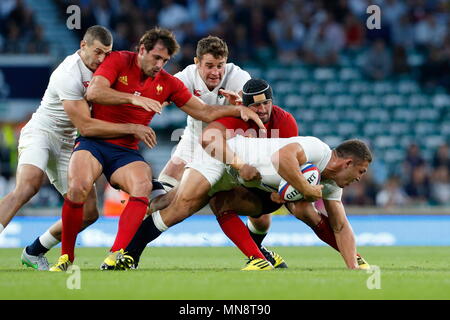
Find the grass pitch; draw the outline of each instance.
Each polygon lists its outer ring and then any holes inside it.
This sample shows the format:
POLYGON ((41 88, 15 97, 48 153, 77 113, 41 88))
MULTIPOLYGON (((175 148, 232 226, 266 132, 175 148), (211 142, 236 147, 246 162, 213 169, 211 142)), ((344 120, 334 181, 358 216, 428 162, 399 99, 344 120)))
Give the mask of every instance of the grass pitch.
MULTIPOLYGON (((359 252, 372 264, 380 267, 380 289, 368 290, 367 281, 373 275, 361 270, 355 271, 346 270, 343 261, 338 254, 328 247, 284 247, 272 248, 284 257, 289 266, 288 269, 260 272, 245 272, 239 270, 245 265, 245 260, 238 250, 232 247, 171 248, 148 248, 142 258, 139 270, 105 272, 97 269, 108 251, 104 248, 78 248, 76 263, 81 269, 80 289, 69 290, 66 285, 67 279, 72 275, 65 273, 38 272, 20 265, 21 249, 0 249, 0 299, 141 299, 164 300, 261 300, 334 299, 450 299, 450 247, 360 247, 359 252)), ((59 249, 53 249, 48 255, 50 263, 55 262, 59 253, 59 249)))

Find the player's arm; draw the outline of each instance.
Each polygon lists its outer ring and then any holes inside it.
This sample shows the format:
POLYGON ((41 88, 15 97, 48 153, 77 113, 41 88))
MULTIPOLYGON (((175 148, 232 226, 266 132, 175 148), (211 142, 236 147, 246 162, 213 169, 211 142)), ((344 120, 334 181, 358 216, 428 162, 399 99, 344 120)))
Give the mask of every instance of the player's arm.
POLYGON ((299 166, 307 162, 306 154, 300 144, 296 143, 292 143, 285 146, 272 155, 272 163, 277 170, 279 175, 303 195, 306 201, 314 202, 322 197, 322 185, 311 186, 299 170, 299 166))
POLYGON ((357 269, 358 265, 356 259, 356 243, 354 234, 350 224, 347 218, 345 213, 345 209, 341 201, 337 200, 324 200, 324 204, 326 209, 331 227, 334 233, 339 250, 346 264, 349 269, 357 269))
POLYGON ((213 121, 203 131, 201 139, 202 139, 201 143, 206 152, 216 159, 224 163, 229 165, 238 171, 240 176, 246 181, 257 180, 262 177, 256 168, 247 164, 227 145, 227 140, 233 136, 227 133, 227 129, 221 122, 213 121))
POLYGON ((156 145, 156 136, 154 132, 150 127, 137 124, 127 123, 114 123, 92 118, 89 109, 88 103, 84 100, 63 100, 63 106, 66 113, 74 125, 82 136, 104 138, 114 138, 131 134, 145 143, 151 148, 156 145))
POLYGON ((111 84, 109 80, 105 77, 100 75, 95 75, 90 82, 89 86, 86 93, 86 99, 91 102, 100 104, 105 105, 110 105, 129 104, 141 107, 148 111, 153 111, 161 114, 162 105, 158 101, 145 97, 139 96, 129 93, 119 91, 111 88, 111 84))
POLYGON ((257 114, 250 109, 244 106, 220 105, 211 105, 207 104, 200 99, 194 96, 192 96, 180 109, 196 119, 209 123, 217 119, 225 117, 238 117, 245 121, 251 120, 255 122, 261 130, 265 130, 264 125, 260 119, 257 114))

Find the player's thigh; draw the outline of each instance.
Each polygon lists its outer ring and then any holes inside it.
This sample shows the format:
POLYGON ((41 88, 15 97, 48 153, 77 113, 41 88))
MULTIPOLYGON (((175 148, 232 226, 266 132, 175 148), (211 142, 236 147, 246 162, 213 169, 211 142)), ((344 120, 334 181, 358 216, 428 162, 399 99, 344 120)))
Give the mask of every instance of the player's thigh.
POLYGON ((192 168, 187 168, 183 176, 177 189, 177 193, 175 195, 175 200, 199 200, 198 203, 203 202, 203 199, 209 199, 208 192, 210 190, 211 186, 209 182, 202 173, 192 168))
POLYGON ((149 197, 152 189, 152 182, 151 184, 152 172, 150 166, 146 162, 142 161, 133 161, 115 170, 111 176, 110 181, 111 185, 118 187, 122 190, 128 193, 132 196, 139 197, 149 197))
POLYGON ((239 215, 254 216, 260 216, 263 212, 263 204, 259 196, 255 194, 251 191, 242 186, 238 186, 231 190, 225 191, 221 191, 214 194, 209 203, 213 211, 216 215, 230 210, 236 211, 239 215))
POLYGON ((73 143, 63 143, 60 145, 60 149, 56 150, 52 149, 49 156, 47 167, 45 171, 48 177, 50 182, 58 191, 62 196, 66 196, 68 189, 68 172, 69 164, 72 152, 73 143))
POLYGON ((196 212, 202 208, 207 204, 209 199, 208 192, 210 190, 211 186, 209 182, 201 173, 196 170, 191 168, 187 168, 184 173, 176 192, 173 200, 168 207, 160 211, 161 216, 164 222, 167 226, 171 226, 183 220, 196 212))
POLYGON ((70 159, 68 169, 68 183, 69 191, 79 188, 85 190, 88 194, 92 188, 94 183, 101 174, 103 169, 102 166, 95 156, 93 156, 92 153, 86 150, 79 150, 73 152, 70 159))

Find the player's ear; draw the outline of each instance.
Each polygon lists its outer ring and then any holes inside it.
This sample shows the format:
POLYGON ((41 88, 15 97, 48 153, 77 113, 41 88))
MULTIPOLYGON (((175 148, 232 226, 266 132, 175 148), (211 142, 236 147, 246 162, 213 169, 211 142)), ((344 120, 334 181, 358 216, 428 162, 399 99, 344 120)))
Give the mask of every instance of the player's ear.
POLYGON ((200 63, 200 59, 199 61, 198 57, 194 57, 194 59, 193 59, 195 64, 198 65, 200 63))
POLYGON ((353 159, 349 158, 345 160, 345 168, 347 168, 351 165, 353 164, 353 159))
POLYGON ((80 48, 82 49, 87 46, 87 42, 85 40, 81 40, 80 43, 80 48))
POLYGON ((144 45, 145 44, 141 44, 139 48, 139 53, 141 56, 145 54, 147 52, 144 45))

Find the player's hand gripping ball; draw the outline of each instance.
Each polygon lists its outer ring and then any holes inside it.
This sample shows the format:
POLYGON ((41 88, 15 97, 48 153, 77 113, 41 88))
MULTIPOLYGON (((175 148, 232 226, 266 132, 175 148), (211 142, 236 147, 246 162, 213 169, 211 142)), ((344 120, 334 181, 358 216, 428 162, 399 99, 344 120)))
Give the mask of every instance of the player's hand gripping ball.
MULTIPOLYGON (((278 189, 278 193, 281 197, 283 199, 287 201, 297 201, 303 199, 303 195, 286 181, 282 178, 278 189)), ((300 170, 304 176, 307 181, 312 185, 318 185, 320 182, 320 173, 318 167, 311 163, 306 163, 300 166, 300 170)))

